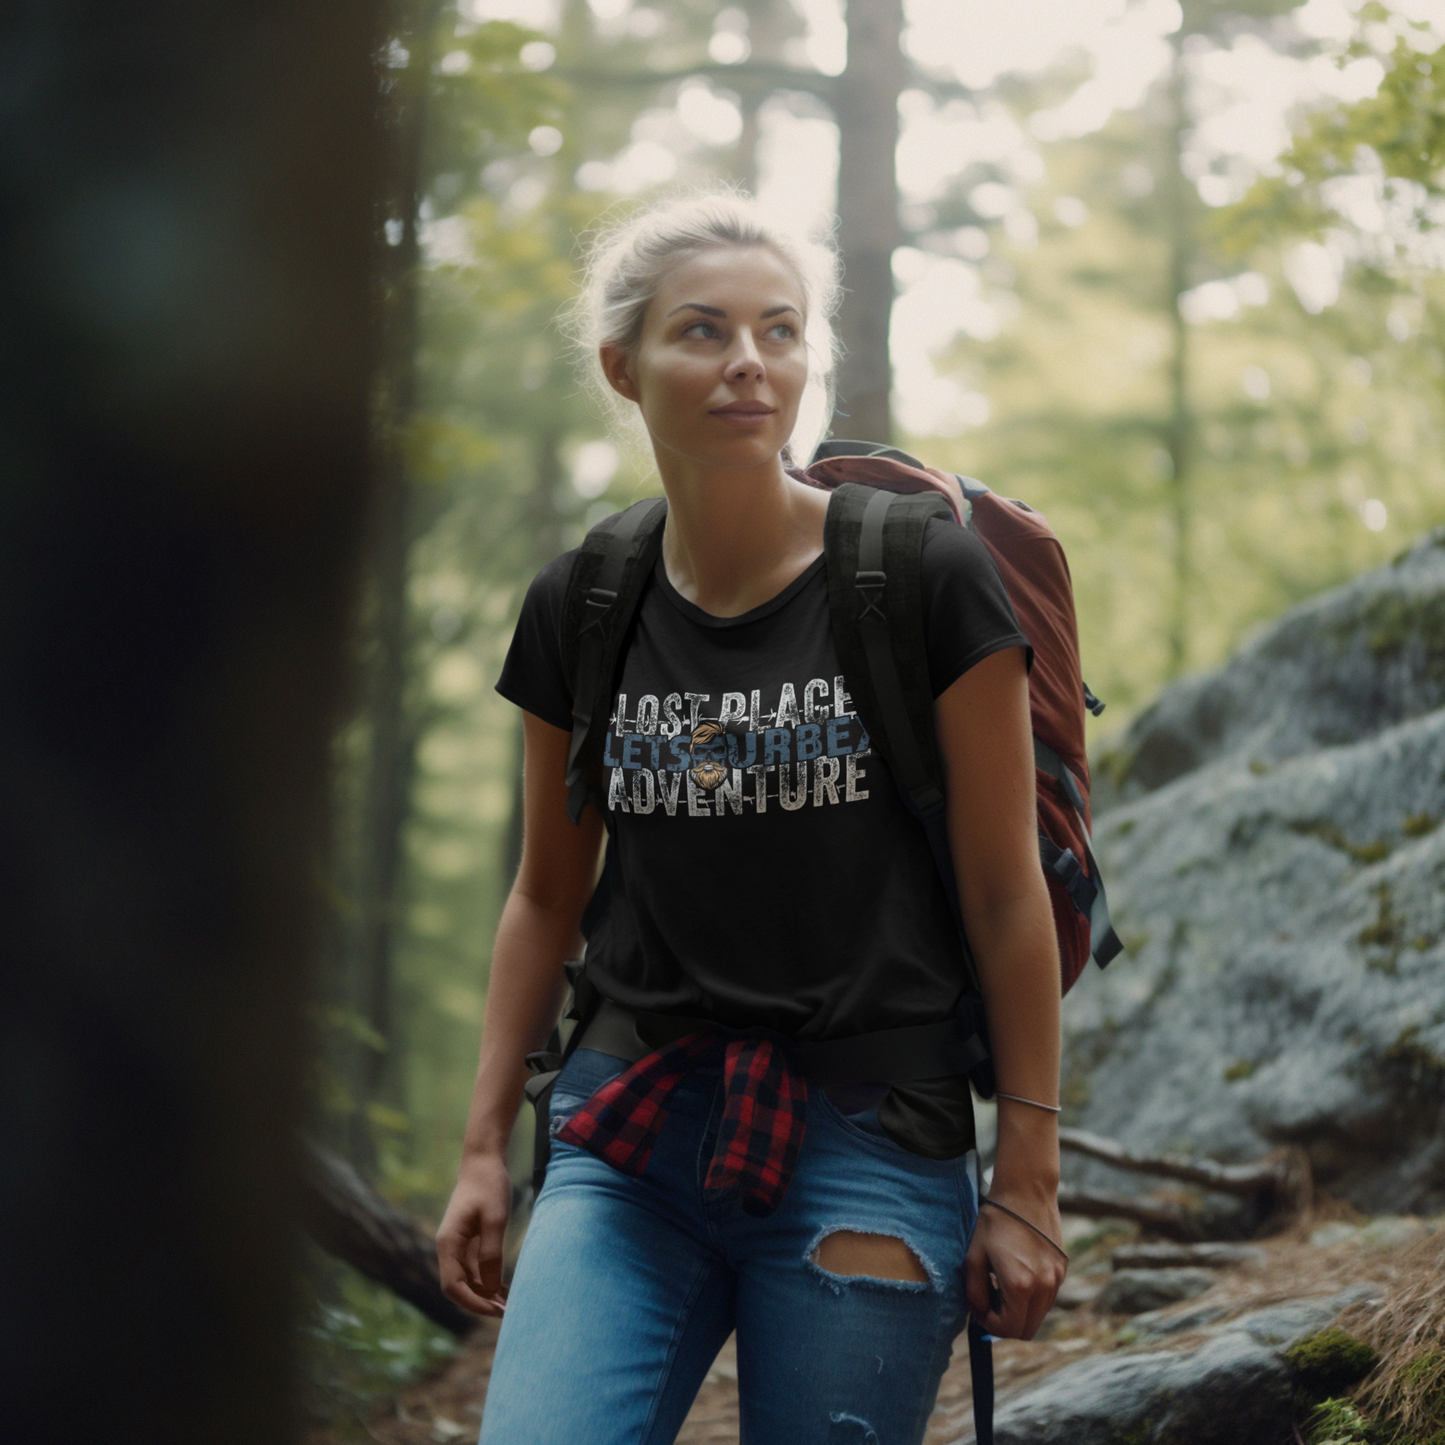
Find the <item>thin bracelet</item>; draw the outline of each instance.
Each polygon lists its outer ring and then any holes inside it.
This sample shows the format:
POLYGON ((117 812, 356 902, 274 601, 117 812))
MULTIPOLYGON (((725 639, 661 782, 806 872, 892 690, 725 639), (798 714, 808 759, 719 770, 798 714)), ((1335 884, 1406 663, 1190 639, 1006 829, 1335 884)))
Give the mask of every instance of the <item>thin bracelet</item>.
POLYGON ((1061 1113, 1061 1106, 1051 1105, 1016 1095, 995 1090, 995 1097, 1027 1105, 1057 1115, 1061 1113))
POLYGON ((981 1204, 988 1204, 1010 1216, 1047 1242, 1053 1249, 1061 1255, 1067 1264, 1069 1260, 1069 1256, 1062 1246, 1055 1242, 1049 1235, 1018 1213, 985 1195, 981 1199, 981 1204))

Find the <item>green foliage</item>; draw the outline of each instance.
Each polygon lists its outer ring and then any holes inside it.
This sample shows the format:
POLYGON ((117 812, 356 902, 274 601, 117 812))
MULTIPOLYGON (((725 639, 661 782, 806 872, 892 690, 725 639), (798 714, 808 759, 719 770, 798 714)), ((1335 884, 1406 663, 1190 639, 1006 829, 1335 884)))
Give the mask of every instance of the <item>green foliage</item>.
POLYGON ((1428 1399, 1440 1419, 1440 1424, 1445 1425, 1445 1347, 1428 1347, 1419 1351, 1410 1361, 1403 1371, 1402 1378, 1410 1390, 1428 1399))
POLYGON ((1342 1398, 1330 1398, 1322 1401, 1309 1416, 1305 1438, 1308 1445, 1379 1445, 1380 1437, 1370 1422, 1352 1402, 1342 1398))
MULTIPOLYGON (((1377 175, 1392 204, 1394 238, 1402 243, 1409 231, 1429 229, 1435 222, 1428 202, 1441 195, 1445 169, 1445 47, 1426 54, 1413 41, 1426 27, 1410 25, 1411 37, 1400 36, 1386 60, 1384 76, 1376 93, 1360 101, 1317 113, 1304 125, 1275 173, 1261 178, 1241 202, 1220 218, 1220 229, 1234 248, 1244 250, 1287 234, 1318 236, 1344 222, 1331 185, 1352 176, 1377 175)), ((1365 6, 1360 15, 1361 26, 1378 25, 1389 18, 1380 6, 1365 6)), ((1374 50, 1359 38, 1340 60, 1353 60, 1374 50)))
MULTIPOLYGON (((1444 363, 1435 317, 1445 311, 1445 288, 1435 273, 1409 283, 1362 271, 1323 312, 1306 312, 1287 277, 1289 248, 1297 238, 1280 216, 1252 232, 1239 210, 1207 211, 1190 184, 1181 192, 1187 213, 1178 223, 1169 176, 1179 162, 1166 110, 1159 94, 1095 134, 1049 146, 1046 172, 1028 196, 1039 225, 1036 243, 1015 243, 995 227, 979 270, 986 298, 1011 320, 994 339, 962 339, 950 359, 954 377, 989 400, 990 419, 958 440, 906 439, 911 449, 982 479, 1044 511, 1068 550, 1078 597, 1084 673, 1112 709, 1096 726, 1100 744, 1155 693, 1172 666, 1167 626, 1175 585, 1179 522, 1172 427, 1187 432, 1187 632, 1183 662, 1188 669, 1215 665, 1252 628, 1323 588, 1389 558, 1403 541, 1445 518, 1445 498, 1430 472, 1441 443, 1444 363), (1252 299, 1224 320, 1188 319, 1177 339, 1170 265, 1181 265, 1187 289, 1249 277, 1252 299), (1171 411, 1168 368, 1179 344, 1185 347, 1187 410, 1182 419, 1171 411), (1088 216, 1076 225, 1050 220, 1056 201, 1083 197, 1088 216)), ((1127 773, 1128 757, 1105 753, 1099 763, 1116 780, 1127 773)))
POLYGON ((313 1251, 308 1254, 307 1286, 300 1345, 306 1385, 306 1411, 313 1420, 339 1426, 362 1420, 384 1400, 450 1358, 457 1349, 456 1341, 386 1290, 313 1251))

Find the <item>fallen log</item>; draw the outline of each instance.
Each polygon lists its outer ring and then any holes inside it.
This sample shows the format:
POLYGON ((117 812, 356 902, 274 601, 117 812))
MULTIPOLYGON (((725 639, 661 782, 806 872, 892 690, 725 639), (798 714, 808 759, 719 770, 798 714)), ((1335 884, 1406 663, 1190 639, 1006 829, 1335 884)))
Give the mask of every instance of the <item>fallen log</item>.
POLYGON ((345 1160, 315 1141, 306 1141, 305 1201, 304 1220, 307 1231, 323 1249, 415 1307, 424 1316, 456 1336, 465 1335, 480 1322, 446 1297, 440 1287, 433 1237, 421 1224, 380 1197, 345 1160))
POLYGON ((1060 1210, 1093 1218, 1123 1218, 1165 1237, 1180 1242, 1249 1238, 1278 1231, 1311 1203, 1312 1179, 1307 1158, 1300 1150, 1281 1150, 1251 1164, 1223 1164, 1212 1160, 1138 1154, 1107 1138, 1076 1129, 1060 1127, 1059 1147, 1117 1168, 1187 1183, 1213 1194, 1230 1196, 1234 1204, 1191 1197, 1151 1195, 1140 1196, 1063 1186, 1059 1190, 1060 1210))
POLYGON ((1121 1246, 1113 1251, 1111 1263, 1114 1270, 1197 1268, 1220 1269, 1241 1264, 1261 1262, 1267 1257, 1262 1247, 1211 1242, 1193 1243, 1139 1243, 1121 1246))
POLYGON ((1258 1233, 1257 1220, 1247 1205, 1239 1201, 1209 1201, 1197 1198, 1122 1193, 1061 1185, 1057 1193, 1060 1212, 1095 1219, 1116 1219, 1138 1224, 1148 1233, 1183 1244, 1214 1240, 1243 1240, 1258 1233))

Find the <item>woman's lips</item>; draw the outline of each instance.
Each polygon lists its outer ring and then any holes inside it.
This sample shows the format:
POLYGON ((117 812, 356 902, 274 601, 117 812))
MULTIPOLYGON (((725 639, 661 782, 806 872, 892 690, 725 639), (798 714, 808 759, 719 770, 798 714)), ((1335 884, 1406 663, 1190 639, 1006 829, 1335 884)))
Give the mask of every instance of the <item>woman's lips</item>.
POLYGON ((762 404, 750 403, 740 403, 712 410, 712 414, 727 423, 739 428, 751 428, 759 426, 774 414, 774 409, 762 404))

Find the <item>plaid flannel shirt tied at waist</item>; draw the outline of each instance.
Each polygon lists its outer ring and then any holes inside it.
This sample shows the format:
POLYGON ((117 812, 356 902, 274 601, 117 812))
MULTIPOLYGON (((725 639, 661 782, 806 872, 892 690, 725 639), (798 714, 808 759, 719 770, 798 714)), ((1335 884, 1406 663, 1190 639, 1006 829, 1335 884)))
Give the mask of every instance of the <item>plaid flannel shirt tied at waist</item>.
POLYGON ((555 1134, 559 1140, 588 1150, 622 1172, 641 1177, 665 1122, 670 1095, 692 1069, 722 1061, 725 1103, 717 1140, 704 1180, 704 1194, 716 1198, 738 1193, 743 1211, 758 1218, 772 1214, 783 1199, 801 1150, 806 1124, 807 1082, 794 1066, 780 1038, 757 1031, 739 1036, 708 1031, 692 1033, 643 1057, 618 1076, 600 1087, 555 1134))

